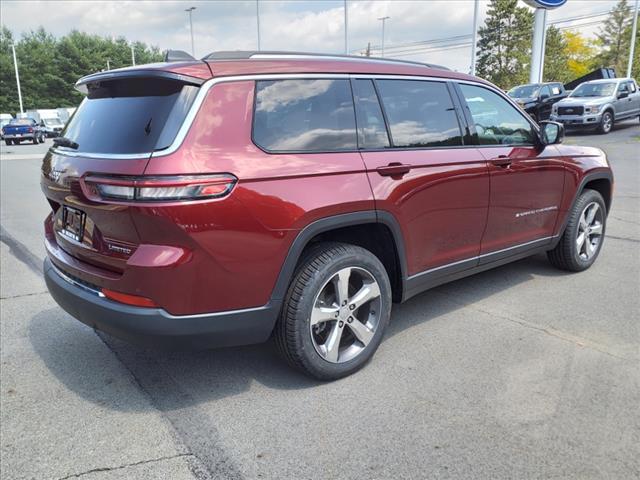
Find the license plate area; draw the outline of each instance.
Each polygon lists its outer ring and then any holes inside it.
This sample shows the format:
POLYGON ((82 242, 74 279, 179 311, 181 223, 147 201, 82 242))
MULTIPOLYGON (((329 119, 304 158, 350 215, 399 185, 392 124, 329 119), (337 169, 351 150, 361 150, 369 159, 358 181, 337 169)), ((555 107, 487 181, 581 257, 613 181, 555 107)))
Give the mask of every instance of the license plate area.
POLYGON ((83 237, 86 215, 85 213, 77 209, 65 206, 63 206, 62 217, 62 228, 60 231, 61 234, 80 243, 83 237))

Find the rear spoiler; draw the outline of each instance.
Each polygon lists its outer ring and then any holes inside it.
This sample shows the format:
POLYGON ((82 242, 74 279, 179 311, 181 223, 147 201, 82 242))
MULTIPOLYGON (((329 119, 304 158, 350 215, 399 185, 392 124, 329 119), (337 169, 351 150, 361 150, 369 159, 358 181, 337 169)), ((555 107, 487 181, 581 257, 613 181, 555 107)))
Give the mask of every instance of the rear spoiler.
POLYGON ((85 76, 78 80, 75 85, 76 90, 84 94, 88 94, 88 85, 94 83, 133 78, 151 78, 171 80, 194 86, 200 86, 207 80, 190 76, 168 71, 156 69, 144 69, 127 68, 123 69, 101 72, 85 76))

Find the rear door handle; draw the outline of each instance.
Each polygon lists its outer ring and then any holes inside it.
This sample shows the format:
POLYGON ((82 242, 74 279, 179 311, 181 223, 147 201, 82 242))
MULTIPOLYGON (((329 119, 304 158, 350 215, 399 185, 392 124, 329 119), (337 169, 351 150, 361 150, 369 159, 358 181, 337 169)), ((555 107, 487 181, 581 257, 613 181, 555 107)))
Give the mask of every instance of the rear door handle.
POLYGON ((501 155, 496 158, 494 158, 490 160, 493 165, 503 167, 507 167, 511 165, 512 161, 512 159, 505 155, 501 155))
POLYGON ((401 176, 407 173, 411 170, 411 165, 407 165, 399 163, 394 162, 386 166, 379 167, 375 170, 382 176, 401 176))

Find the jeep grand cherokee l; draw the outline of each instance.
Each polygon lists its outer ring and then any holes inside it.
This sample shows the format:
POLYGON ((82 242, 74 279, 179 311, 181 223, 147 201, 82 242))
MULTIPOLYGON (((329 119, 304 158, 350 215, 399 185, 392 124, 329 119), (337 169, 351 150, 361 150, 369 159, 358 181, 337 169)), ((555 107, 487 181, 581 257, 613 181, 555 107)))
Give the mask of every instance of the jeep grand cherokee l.
POLYGON ((549 121, 537 126, 503 91, 480 79, 433 66, 397 61, 295 54, 227 53, 196 60, 142 66, 94 74, 78 80, 77 87, 87 97, 43 161, 41 184, 52 210, 45 222, 47 257, 44 270, 49 291, 62 308, 87 325, 138 344, 207 347, 257 343, 272 338, 289 364, 319 379, 335 379, 356 371, 374 354, 390 319, 391 306, 435 286, 546 250, 554 266, 577 272, 591 267, 602 247, 612 191, 612 174, 603 152, 594 148, 560 145, 563 126, 549 121))

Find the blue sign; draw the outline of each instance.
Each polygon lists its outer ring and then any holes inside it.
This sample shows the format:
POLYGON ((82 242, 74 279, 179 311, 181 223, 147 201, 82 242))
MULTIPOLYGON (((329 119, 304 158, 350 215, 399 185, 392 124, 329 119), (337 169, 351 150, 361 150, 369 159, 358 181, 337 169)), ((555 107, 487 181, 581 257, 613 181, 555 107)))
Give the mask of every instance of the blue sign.
POLYGON ((535 8, 553 9, 561 6, 565 4, 567 0, 524 0, 526 3, 535 8))

